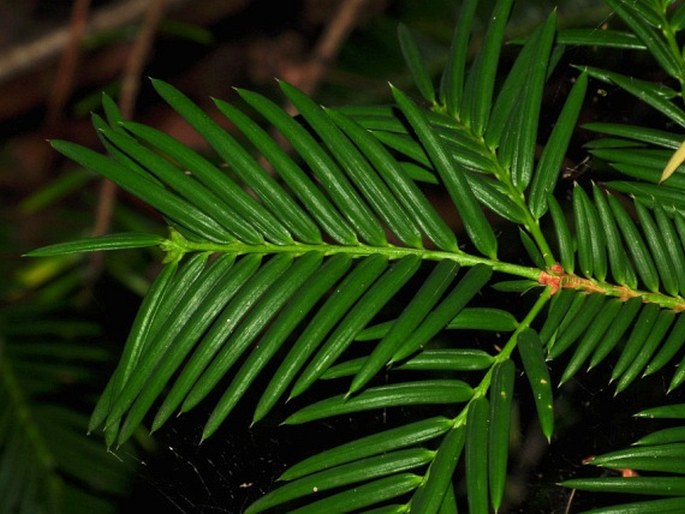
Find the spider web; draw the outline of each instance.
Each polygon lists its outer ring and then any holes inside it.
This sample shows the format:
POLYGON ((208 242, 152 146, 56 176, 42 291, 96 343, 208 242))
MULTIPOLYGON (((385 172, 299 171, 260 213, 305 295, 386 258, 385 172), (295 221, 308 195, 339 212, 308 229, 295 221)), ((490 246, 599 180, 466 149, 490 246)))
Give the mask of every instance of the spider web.
MULTIPOLYGON (((290 465, 308 456, 353 439, 415 420, 416 410, 399 409, 351 416, 329 422, 323 421, 295 427, 266 425, 247 428, 244 416, 235 416, 232 427, 224 428, 200 445, 201 427, 209 412, 187 415, 170 424, 156 435, 157 449, 147 461, 130 454, 116 454, 121 460, 134 459, 139 465, 138 482, 130 502, 131 507, 147 501, 169 513, 194 514, 240 514, 251 503, 276 487, 278 476, 290 465)), ((426 417, 436 414, 427 409, 426 417)))

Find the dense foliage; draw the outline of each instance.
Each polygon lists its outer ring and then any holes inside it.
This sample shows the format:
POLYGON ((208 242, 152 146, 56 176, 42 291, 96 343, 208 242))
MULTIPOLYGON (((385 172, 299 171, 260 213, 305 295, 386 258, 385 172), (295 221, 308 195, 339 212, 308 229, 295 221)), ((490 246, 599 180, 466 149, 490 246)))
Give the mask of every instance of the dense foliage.
MULTIPOLYGON (((168 222, 170 234, 122 233, 51 246, 30 253, 34 256, 161 246, 165 263, 142 303, 116 369, 96 406, 87 429, 104 432, 108 446, 123 445, 146 419, 156 432, 176 413, 188 412, 218 390, 220 397, 204 427, 202 439, 215 436, 239 402, 252 401, 253 423, 264 419, 278 403, 307 393, 305 405, 283 419, 288 426, 375 409, 421 406, 414 421, 362 437, 300 461, 279 477, 282 484, 247 508, 250 514, 281 507, 293 512, 456 512, 455 469, 464 474, 469 513, 497 512, 504 502, 515 395, 535 406, 541 431, 549 441, 554 435, 554 386, 548 366, 560 365, 560 385, 607 359, 612 365, 606 380, 621 394, 643 376, 660 373, 674 392, 685 380, 685 366, 677 366, 685 346, 685 183, 679 126, 685 127, 685 111, 681 108, 685 63, 677 35, 685 26, 685 6, 669 0, 607 1, 626 29, 557 30, 555 13, 522 41, 511 70, 498 68, 512 0, 498 0, 474 60, 468 59, 477 0, 463 1, 448 58, 437 88, 407 27, 399 26, 399 43, 421 99, 391 85, 393 105, 325 108, 285 81, 278 86, 301 114, 294 118, 259 93, 239 89, 240 107, 215 99, 216 107, 241 133, 232 135, 169 83, 154 81, 155 90, 208 142, 217 155, 205 157, 154 128, 123 119, 111 98, 103 98, 104 117, 92 116, 107 155, 64 141, 52 141, 52 147, 86 168, 92 169, 159 211, 168 222), (591 79, 632 94, 664 117, 661 129, 630 124, 630 120, 585 124, 599 137, 586 145, 594 159, 611 167, 597 182, 581 181, 569 192, 558 184, 591 79), (658 83, 576 63, 577 73, 550 131, 541 127, 545 85, 569 45, 640 51, 653 57, 664 75, 658 83), (501 238, 514 232, 526 254, 525 262, 501 249, 501 238), (495 349, 458 333, 499 332, 501 342, 495 349), (429 195, 439 188, 453 201, 447 210, 438 210, 429 195), (321 380, 334 380, 339 394, 324 398, 315 391, 321 380), (531 390, 515 390, 517 372, 524 373, 531 390), (275 142, 274 129, 290 143, 291 153, 275 142)), ((628 448, 588 458, 590 465, 627 472, 566 481, 560 486, 589 491, 629 493, 631 504, 600 508, 592 512, 678 512, 685 501, 685 427, 668 424, 628 448)), ((683 419, 685 405, 671 404, 640 411, 636 416, 683 419)), ((12 433, 0 423, 2 439, 12 433)))

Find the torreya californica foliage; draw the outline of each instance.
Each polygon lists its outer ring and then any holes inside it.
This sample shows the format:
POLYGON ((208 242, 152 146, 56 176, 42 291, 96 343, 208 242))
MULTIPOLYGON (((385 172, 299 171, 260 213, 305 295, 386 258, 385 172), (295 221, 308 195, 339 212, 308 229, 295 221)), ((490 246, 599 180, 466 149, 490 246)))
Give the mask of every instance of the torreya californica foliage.
MULTIPOLYGON (((157 431, 176 413, 189 411, 219 387, 222 394, 204 427, 203 439, 213 436, 263 372, 269 370, 265 386, 255 393, 253 422, 259 422, 279 403, 309 391, 321 379, 336 379, 340 394, 316 399, 282 420, 289 426, 367 410, 432 405, 433 415, 357 439, 301 461, 280 476, 280 485, 246 509, 250 514, 275 509, 299 512, 456 513, 455 470, 463 458, 467 508, 474 514, 499 510, 504 501, 514 394, 535 406, 541 430, 549 441, 554 435, 554 386, 547 366, 563 355, 560 384, 608 359, 612 364, 608 381, 621 394, 643 375, 662 374, 673 392, 685 381, 685 366, 677 366, 685 343, 685 178, 680 166, 682 134, 624 123, 591 123, 584 126, 599 136, 586 147, 614 170, 612 180, 575 186, 569 198, 554 193, 591 79, 622 89, 665 116, 673 127, 685 127, 685 112, 681 107, 685 62, 677 36, 685 26, 685 4, 666 0, 606 1, 626 28, 557 31, 555 12, 523 42, 511 70, 497 70, 512 0, 497 1, 476 58, 466 62, 477 0, 463 1, 448 59, 437 89, 407 28, 399 27, 400 45, 421 99, 391 85, 394 105, 324 108, 284 81, 278 86, 301 115, 294 119, 264 96, 240 89, 241 109, 217 99, 216 108, 243 134, 240 143, 170 84, 154 80, 155 89, 209 144, 229 171, 156 129, 122 119, 113 101, 104 98, 105 118, 93 117, 107 155, 64 141, 51 141, 55 149, 88 169, 92 169, 158 210, 168 220, 169 236, 125 233, 62 244, 30 252, 34 256, 157 246, 165 250, 165 265, 144 299, 117 366, 93 413, 89 429, 104 432, 109 446, 125 443, 146 418, 157 431), (651 54, 672 86, 581 65, 550 134, 538 135, 545 84, 568 45, 629 49, 651 54), (459 235, 426 197, 425 184, 445 189, 464 229, 459 235), (503 338, 496 349, 456 337, 447 345, 434 344, 441 333, 461 330, 500 332, 503 338), (517 232, 527 263, 501 260, 497 232, 517 232), (525 313, 511 312, 490 293, 493 288, 511 295, 526 293, 525 313), (286 137, 294 152, 286 153, 263 128, 263 121, 286 137), (402 305, 392 320, 378 318, 391 301, 402 305), (516 372, 525 374, 531 389, 514 390, 516 372), (420 271, 426 277, 415 291, 405 287, 420 271), (257 157, 267 160, 274 173, 267 173, 257 157), (374 380, 381 372, 389 374, 387 383, 374 380)), ((627 448, 589 458, 588 463, 612 470, 633 470, 640 476, 601 473, 564 482, 560 488, 630 494, 631 504, 599 508, 592 512, 679 513, 685 504, 685 428, 668 424, 627 448)), ((685 418, 685 405, 656 405, 637 417, 685 418)))

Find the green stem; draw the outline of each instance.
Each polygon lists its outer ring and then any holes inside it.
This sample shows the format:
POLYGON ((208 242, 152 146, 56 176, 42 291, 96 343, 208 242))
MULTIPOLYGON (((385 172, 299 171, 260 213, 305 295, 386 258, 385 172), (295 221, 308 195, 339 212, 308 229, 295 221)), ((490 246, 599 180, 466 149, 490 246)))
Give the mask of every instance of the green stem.
MULTIPOLYGON (((251 245, 236 241, 227 243, 197 242, 189 241, 177 232, 172 231, 171 238, 162 243, 162 249, 167 252, 167 262, 179 261, 186 253, 201 252, 229 253, 234 255, 261 254, 266 255, 284 253, 295 255, 302 255, 308 252, 319 252, 327 256, 339 254, 345 254, 353 258, 358 258, 374 255, 382 255, 391 260, 395 260, 412 255, 424 260, 440 261, 450 260, 468 268, 482 263, 495 271, 533 281, 541 285, 552 286, 553 292, 565 288, 587 293, 597 293, 626 300, 633 297, 639 297, 645 303, 654 303, 661 307, 678 311, 685 311, 685 300, 680 297, 667 296, 663 293, 629 289, 628 287, 583 278, 572 274, 562 274, 558 275, 533 267, 529 267, 465 253, 395 246, 343 245, 296 243, 288 245, 279 245, 267 242, 257 245, 251 245)), ((548 248, 540 243, 545 242, 543 235, 539 232, 538 239, 542 250, 548 248)))
MULTIPOLYGON (((495 367, 500 363, 510 358, 513 351, 517 344, 518 336, 521 332, 529 327, 549 300, 553 292, 551 287, 547 287, 539 296, 535 303, 510 337, 501 352, 496 356, 492 365, 486 373, 478 385, 474 388, 474 392, 471 398, 461 411, 452 421, 452 429, 465 426, 467 422, 467 418, 470 407, 475 400, 486 395, 490 387, 495 367)), ((457 451, 461 451, 461 446, 457 451)), ((458 454, 453 457, 457 458, 458 454)))
MULTIPOLYGON (((487 146, 483 137, 479 137, 473 134, 467 126, 463 124, 459 119, 454 120, 459 124, 459 130, 477 144, 481 146, 484 151, 490 153, 490 159, 495 167, 494 176, 506 189, 506 193, 509 198, 520 210, 524 215, 523 225, 532 237, 537 245, 548 268, 555 264, 555 260, 550 247, 540 228, 538 220, 534 218, 526 202, 525 196, 520 190, 516 188, 511 179, 511 172, 502 165, 498 158, 496 150, 487 146)), ((440 112, 440 109, 434 108, 434 110, 440 112)))
POLYGON ((480 383, 474 388, 474 392, 469 402, 453 421, 453 426, 456 427, 466 424, 468 410, 472 402, 477 399, 486 395, 489 389, 494 371, 496 365, 510 358, 513 351, 516 347, 518 339, 518 335, 524 330, 530 327, 532 323, 549 300, 552 294, 552 288, 546 287, 537 300, 524 319, 519 324, 508 340, 504 347, 495 358, 493 364, 486 373, 480 383))
POLYGON ((180 258, 183 254, 191 252, 213 252, 228 253, 236 255, 249 254, 275 254, 284 253, 300 255, 310 252, 319 252, 327 256, 339 254, 345 254, 354 258, 375 255, 381 255, 393 260, 412 255, 424 260, 430 260, 437 261, 450 260, 467 267, 483 264, 499 272, 532 280, 538 282, 542 271, 536 268, 507 263, 483 257, 476 256, 460 252, 451 252, 418 248, 410 248, 391 245, 383 246, 372 246, 361 244, 353 246, 342 246, 326 244, 310 244, 298 243, 287 245, 279 245, 265 242, 259 245, 251 245, 240 242, 232 242, 223 244, 206 242, 196 243, 187 240, 177 233, 172 233, 172 238, 162 243, 162 248, 174 259, 180 258))
POLYGON ((555 264, 555 260, 550 247, 539 226, 539 221, 534 218, 525 200, 524 194, 517 189, 511 180, 511 176, 508 170, 504 169, 497 160, 496 152, 491 150, 493 160, 497 165, 496 177, 507 189, 507 193, 510 198, 524 214, 525 218, 522 223, 537 245, 548 268, 555 264))

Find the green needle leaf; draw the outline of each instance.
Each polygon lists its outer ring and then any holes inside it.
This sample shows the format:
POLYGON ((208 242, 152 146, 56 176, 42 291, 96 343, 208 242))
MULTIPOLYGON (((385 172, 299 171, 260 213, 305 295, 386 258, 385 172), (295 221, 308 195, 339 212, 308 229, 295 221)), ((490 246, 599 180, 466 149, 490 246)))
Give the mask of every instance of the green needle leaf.
POLYGON ((168 84, 158 80, 153 80, 153 85, 157 91, 173 109, 177 111, 198 133, 202 135, 224 161, 228 163, 239 177, 249 186, 272 213, 292 226, 296 227, 296 232, 303 234, 311 234, 316 229, 313 223, 302 209, 274 178, 268 174, 247 150, 197 106, 179 91, 168 84))
MULTIPOLYGON (((246 310, 250 306, 250 302, 243 303, 242 299, 245 293, 242 288, 257 270, 261 263, 261 257, 257 255, 249 255, 240 259, 234 267, 230 279, 224 286, 225 292, 221 302, 227 304, 216 318, 213 325, 204 336, 167 395, 152 423, 152 431, 156 430, 170 417, 186 395, 197 379, 219 349, 221 344, 240 321, 245 311, 240 312, 241 308, 246 310)), ((268 282, 271 266, 265 265, 248 285, 253 294, 251 298, 253 302, 257 300, 265 282, 268 282)))
MULTIPOLYGON (((652 356, 656 350, 657 346, 661 343, 675 316, 674 312, 667 310, 662 310, 659 315, 652 329, 640 345, 633 359, 620 377, 616 385, 616 394, 626 389, 639 374, 652 356)), ((626 346, 622 355, 630 356, 633 352, 626 342, 626 346)), ((619 376, 617 372, 612 378, 619 376)))
POLYGON ((470 514, 488 514, 488 457, 489 416, 490 406, 486 397, 480 397, 470 403, 467 417, 465 445, 465 462, 467 489, 467 496, 470 514))
POLYGON ((576 297, 575 291, 568 289, 562 289, 557 294, 553 295, 549 305, 548 315, 540 332, 540 339, 544 344, 548 344, 559 330, 560 324, 568 312, 576 297))
POLYGON ((321 182, 334 203, 358 233, 368 242, 373 245, 381 246, 386 244, 386 239, 382 227, 369 208, 340 169, 333 159, 305 128, 272 102, 260 95, 243 90, 238 90, 239 96, 271 123, 283 134, 321 182))
MULTIPOLYGON (((333 239, 343 244, 356 244, 356 238, 354 231, 308 175, 271 137, 268 133, 241 111, 225 102, 219 100, 215 100, 216 107, 236 126, 264 157, 272 164, 276 171, 297 196, 302 204, 333 239)), ((304 232, 310 241, 321 240, 318 231, 315 227, 304 232)), ((275 113, 282 114, 274 104, 268 104, 264 107, 275 113)))
MULTIPOLYGON (((311 252, 300 258, 288 271, 287 277, 269 290, 269 301, 265 303, 272 312, 277 311, 282 303, 288 300, 296 294, 298 299, 305 298, 302 289, 315 271, 322 280, 322 284, 332 285, 339 277, 344 268, 335 270, 333 276, 327 276, 328 270, 320 270, 322 255, 317 252, 311 252), (279 301, 273 300, 280 297, 279 301)), ((276 351, 269 348, 279 339, 268 339, 252 353, 243 367, 237 372, 228 388, 219 400, 208 421, 203 432, 203 439, 205 439, 215 431, 232 410, 245 392, 260 369, 262 365, 255 365, 256 359, 261 359, 265 351, 276 351)), ((268 321, 268 308, 263 307, 267 315, 259 321, 264 325, 268 321)), ((319 289, 314 293, 318 299, 325 290, 319 289)), ((271 327, 277 327, 278 319, 271 327)), ((343 262, 343 267, 347 264, 343 262)))
MULTIPOLYGON (((132 406, 125 421, 118 434, 120 444, 129 438, 137 428, 158 396, 174 373, 230 297, 226 292, 226 286, 230 287, 234 275, 232 267, 235 257, 228 253, 218 258, 203 278, 203 283, 195 289, 196 293, 203 296, 187 317, 179 315, 166 324, 164 337, 170 339, 171 343, 149 377, 132 406), (179 331, 177 320, 185 320, 179 331)), ((190 298, 186 305, 190 305, 190 298)))
POLYGON ((627 76, 617 73, 600 70, 590 67, 585 66, 581 68, 586 71, 589 75, 609 83, 613 83, 620 87, 640 100, 646 103, 681 126, 685 126, 685 111, 668 99, 678 94, 664 86, 658 86, 653 83, 627 76))
POLYGON ((680 146, 683 139, 682 135, 651 128, 624 124, 597 122, 592 122, 581 125, 585 129, 607 134, 633 139, 636 141, 647 143, 673 150, 677 150, 680 146))
POLYGON ((612 325, 624 303, 617 299, 613 299, 605 302, 592 323, 585 332, 581 340, 576 346, 576 350, 568 363, 559 383, 560 385, 568 381, 579 371, 583 364, 598 345, 601 339, 612 325))
POLYGON ((590 327, 594 328, 595 323, 602 323, 598 320, 598 313, 602 312, 602 308, 606 300, 604 296, 600 294, 590 294, 583 303, 581 307, 573 316, 573 323, 560 332, 548 347, 548 352, 550 359, 555 359, 570 347, 582 335, 586 328, 590 327))
POLYGON ((513 395, 514 391, 515 366, 512 360, 508 359, 497 365, 494 369, 490 393, 490 423, 488 435, 488 479, 491 502, 493 508, 497 513, 502 503, 506 483, 513 395))
MULTIPOLYGON (((183 170, 172 164, 166 159, 135 141, 129 141, 127 136, 111 130, 102 130, 104 136, 147 170, 181 196, 185 198, 235 236, 249 242, 258 244, 262 241, 262 237, 216 194, 210 189, 194 179, 192 175, 184 173, 183 170)), ((278 244, 292 244, 292 239, 287 231, 281 226, 280 231, 276 231, 273 237, 278 244)))
POLYGON ((462 101, 462 119, 479 136, 483 135, 491 112, 492 97, 497 74, 499 57, 505 33, 505 28, 514 0, 498 0, 491 14, 486 33, 483 39, 483 44, 469 72, 462 101))
POLYGON ((590 464, 612 469, 631 469, 641 471, 653 471, 657 472, 685 474, 685 443, 673 443, 668 445, 650 446, 640 446, 596 456, 589 460, 590 464))
POLYGON ((462 171, 431 128, 424 113, 401 91, 392 87, 393 94, 398 105, 409 121, 438 172, 450 195, 464 223, 468 235, 480 252, 491 258, 496 258, 497 248, 497 241, 493 230, 480 207, 462 171))
MULTIPOLYGON (((238 236, 247 232, 249 237, 246 241, 254 240, 252 226, 245 227, 246 222, 252 225, 274 242, 292 241, 288 231, 277 218, 212 163, 199 154, 188 148, 179 141, 157 130, 138 123, 128 122, 123 125, 127 130, 141 139, 159 149, 176 161, 185 170, 189 170, 194 178, 201 182, 221 199, 219 203, 220 209, 226 211, 237 218, 233 223, 229 222, 232 226, 240 220, 242 223, 238 227, 238 236), (225 199, 231 199, 229 204, 225 199)), ((321 241, 315 235, 304 241, 315 243, 321 241)))
POLYGON ((129 168, 105 156, 84 147, 65 141, 52 140, 51 145, 59 152, 85 167, 93 170, 116 183, 125 190, 138 197, 174 221, 202 237, 218 242, 227 242, 233 240, 232 236, 212 219, 197 208, 174 194, 164 189, 150 178, 131 171, 129 168))
POLYGON ((285 94, 298 109, 302 115, 321 138, 347 175, 360 191, 380 218, 384 220, 393 233, 407 245, 417 247, 422 246, 420 233, 397 199, 359 151, 334 123, 322 108, 316 104, 301 91, 281 80, 279 84, 285 94))
POLYGON ((129 333, 118 366, 97 403, 90 420, 88 430, 92 431, 99 427, 105 420, 109 412, 113 398, 119 395, 124 384, 128 382, 130 375, 137 365, 141 355, 149 342, 151 328, 169 290, 175 277, 179 262, 174 262, 165 266, 150 287, 140 307, 129 333))
POLYGON ((561 45, 577 46, 585 46, 614 48, 630 50, 646 50, 647 48, 634 34, 629 32, 609 29, 596 30, 597 28, 586 29, 584 28, 568 28, 559 30, 557 37, 557 43, 561 45))
POLYGON ((374 255, 361 260, 337 287, 293 345, 290 351, 274 374, 256 407, 253 422, 258 421, 266 415, 322 341, 333 327, 337 324, 377 278, 387 268, 387 260, 380 255, 374 255))
POLYGON ((589 514, 678 514, 682 511, 682 507, 685 497, 672 498, 621 504, 609 507, 597 508, 590 511, 585 511, 589 514))
POLYGON ((458 251, 457 241, 453 232, 426 198, 424 194, 406 174, 405 167, 396 161, 393 157, 373 135, 339 112, 328 110, 328 115, 351 139, 383 178, 393 192, 402 203, 406 214, 414 219, 416 223, 439 248, 449 251, 458 251))
POLYGON ((593 266, 594 262, 593 255, 593 241, 589 226, 589 222, 588 215, 585 208, 586 206, 583 189, 576 183, 573 190, 573 210, 577 241, 579 266, 580 270, 585 276, 589 278, 593 277, 593 266))
POLYGON ((473 307, 471 308, 464 308, 448 325, 448 329, 484 330, 498 332, 510 332, 515 330, 518 325, 516 318, 510 313, 504 310, 484 307, 473 307))
POLYGON ((457 502, 456 497, 454 491, 454 487, 451 483, 447 489, 443 498, 442 503, 440 507, 439 514, 457 514, 457 502))
MULTIPOLYGON (((328 514, 352 512, 405 494, 417 488, 421 482, 421 477, 410 473, 401 473, 396 475, 374 481, 334 495, 304 507, 291 511, 291 514, 328 514)), ((393 506, 389 512, 397 512, 393 506)))
POLYGON ((607 331, 597 347, 590 362, 588 369, 594 368, 605 358, 621 339, 621 337, 627 330, 642 307, 642 304, 639 298, 632 298, 623 304, 620 311, 611 326, 611 330, 607 331))
MULTIPOLYGON (((352 260, 346 255, 335 255, 324 266, 316 270, 316 280, 309 280, 304 283, 283 310, 278 319, 272 324, 233 378, 230 385, 218 403, 217 410, 221 409, 221 412, 227 414, 246 392, 257 376, 273 357, 285 340, 309 312, 314 305, 340 278, 349 268, 352 260)), ((157 423, 162 414, 161 408, 155 420, 157 423)), ((290 274, 299 270, 293 269, 290 274)), ((310 262, 302 265, 310 266, 310 262)))
POLYGON ((435 92, 432 81, 425 64, 422 58, 418 47, 408 28, 401 22, 398 26, 398 36, 402 53, 406 64, 418 89, 421 94, 429 103, 434 104, 436 100, 435 96, 435 92))
POLYGON ((543 433, 549 442, 553 433, 554 424, 553 403, 553 398, 550 375, 543 355, 542 344, 538 335, 533 329, 528 328, 519 334, 517 347, 522 360, 525 372, 532 389, 540 423, 543 433))
MULTIPOLYGON (((607 0, 607 4, 619 15, 641 41, 649 50, 663 69, 676 79, 681 79, 683 75, 683 66, 679 55, 674 53, 660 33, 647 23, 644 11, 636 6, 629 7, 619 0, 607 0)), ((655 17, 656 24, 660 25, 662 21, 655 17)))
POLYGON ((613 215, 605 194, 595 185, 593 185, 593 196, 595 204, 601 222, 606 240, 609 264, 613 278, 617 283, 625 285, 634 289, 637 287, 637 279, 629 260, 613 215))
POLYGON ((444 292, 450 285, 459 270, 459 265, 449 261, 441 261, 436 266, 422 286, 400 316, 392 325, 389 331, 378 344, 350 385, 349 393, 354 393, 363 387, 382 367, 386 365, 401 343, 403 343, 408 334, 412 333, 439 300, 444 292))
MULTIPOLYGON (((489 368, 495 359, 483 350, 473 349, 437 349, 435 350, 426 350, 396 366, 392 367, 390 371, 396 370, 400 371, 409 370, 415 371, 440 370, 465 371, 481 370, 489 368)), ((362 357, 338 364, 329 369, 320 379, 333 379, 356 375, 367 361, 367 357, 362 357)))
POLYGON ((287 418, 283 424, 299 424, 328 417, 362 411, 397 406, 462 403, 469 400, 472 393, 471 387, 464 382, 457 380, 426 380, 415 382, 409 382, 367 389, 348 399, 345 395, 335 396, 307 406, 287 418))
POLYGON ((549 208, 556 234, 561 264, 565 272, 570 273, 574 272, 575 245, 573 240, 571 234, 566 218, 562 209, 554 197, 550 195, 547 198, 547 204, 549 208))
POLYGON ((568 480, 561 483, 562 486, 581 490, 591 491, 635 494, 646 494, 664 496, 685 496, 685 477, 641 477, 611 477, 576 479, 568 480))
MULTIPOLYGON (((267 264, 273 266, 270 276, 265 278, 264 296, 247 315, 232 337, 225 343, 210 365, 204 372, 186 398, 182 408, 184 412, 195 406, 199 401, 205 397, 241 356, 250 344, 309 276, 313 269, 318 267, 319 259, 315 254, 310 253, 298 259, 291 267, 292 257, 286 254, 275 255, 267 264)), ((217 413, 219 420, 224 413, 217 413)), ((203 438, 206 438, 208 430, 203 433, 203 438)))
POLYGON ((685 419, 685 404, 674 404, 656 407, 643 410, 634 415, 635 417, 653 419, 657 418, 660 419, 685 419))
POLYGON ((685 442, 685 426, 680 426, 656 431, 641 438, 633 444, 634 446, 643 445, 656 445, 669 444, 675 442, 682 443, 680 442, 685 442))
MULTIPOLYGON (((197 254, 181 267, 176 275, 164 301, 160 304, 148 330, 147 340, 140 352, 126 382, 121 381, 121 391, 113 391, 111 406, 107 421, 107 426, 118 421, 131 405, 157 365, 173 342, 173 337, 182 327, 204 296, 213 286, 221 267, 217 266, 207 269, 207 255, 197 254), (173 320, 170 326, 161 330, 162 325, 166 325, 169 319, 173 320)), ((121 375, 122 381, 125 375, 121 375)))
POLYGON ((360 459, 418 444, 435 438, 447 432, 451 427, 451 421, 443 417, 436 417, 412 423, 358 439, 306 459, 296 464, 283 473, 279 479, 289 481, 320 471, 360 459))
POLYGON ((519 227, 519 237, 524 248, 526 252, 532 261, 533 265, 541 269, 546 268, 545 263, 541 253, 534 241, 523 228, 519 227))
POLYGON ((522 90, 516 91, 516 101, 503 134, 499 152, 500 157, 503 163, 511 168, 511 176, 514 186, 522 192, 528 185, 532 175, 536 145, 540 109, 542 104, 543 92, 552 45, 555 33, 556 19, 556 14, 553 10, 546 22, 529 41, 535 46, 526 62, 525 79, 522 85, 522 90))
MULTIPOLYGON (((231 339, 206 372, 207 376, 211 375, 214 369, 229 368, 231 364, 230 360, 236 358, 242 350, 241 346, 250 341, 250 336, 269 320, 269 316, 278 311, 279 307, 301 288, 310 275, 318 270, 323 256, 317 252, 310 252, 301 257, 289 268, 286 276, 269 289, 269 297, 250 314, 250 320, 255 320, 253 324, 246 322, 240 334, 243 338, 237 337, 231 339)), ((203 440, 214 432, 227 416, 250 383, 247 376, 243 376, 244 380, 240 385, 244 388, 236 391, 236 383, 234 382, 219 400, 218 404, 212 413, 203 433, 203 440)), ((189 398, 193 395, 191 391, 189 398)))
POLYGON ((479 264, 469 270, 466 274, 445 298, 406 339, 392 357, 391 362, 398 362, 409 356, 424 345, 450 322, 471 300, 489 280, 492 275, 492 270, 485 265, 479 264))
POLYGON ((612 196, 608 196, 608 202, 617 224, 621 232, 631 254, 637 271, 646 287, 652 291, 658 291, 659 285, 659 281, 658 276, 654 262, 641 235, 625 210, 617 199, 612 196))
POLYGON ((577 193, 580 198, 580 209, 584 214, 587 224, 587 229, 590 239, 589 246, 592 263, 592 269, 595 278, 600 281, 604 281, 607 273, 606 239, 605 235, 605 231, 598 213, 594 206, 585 192, 582 188, 576 187, 577 193))
POLYGON ((639 221, 657 270, 665 291, 669 294, 674 296, 678 294, 679 289, 679 285, 676 279, 677 275, 675 269, 675 265, 667 248, 663 238, 654 220, 645 206, 636 200, 635 206, 639 221))
POLYGON ((32 257, 47 257, 87 252, 116 250, 149 247, 159 245, 166 240, 163 237, 152 234, 135 233, 131 232, 127 233, 111 234, 101 236, 91 237, 75 241, 50 245, 26 253, 25 256, 32 257))
POLYGON ((446 107, 448 113, 454 117, 459 117, 459 111, 462 104, 466 63, 471 30, 472 30, 473 21, 478 4, 478 0, 465 0, 462 4, 450 48, 448 60, 443 73, 440 86, 440 100, 446 107))
POLYGON ((312 360, 293 387, 291 397, 299 395, 312 385, 340 356, 363 328, 417 271, 420 265, 420 260, 414 256, 408 256, 393 265, 374 283, 370 289, 350 311, 318 353, 312 360))
POLYGON ((434 452, 423 449, 407 449, 393 452, 360 460, 323 471, 291 482, 280 487, 256 501, 246 510, 246 514, 255 514, 298 498, 345 486, 351 484, 409 470, 427 464, 432 460, 434 452))
POLYGON ((415 514, 430 514, 438 512, 445 496, 452 484, 454 471, 463 449, 465 440, 465 427, 461 425, 451 429, 445 437, 439 447, 435 458, 421 484, 411 500, 409 512, 415 514))
POLYGON ((673 264, 673 268, 671 270, 674 275, 674 279, 677 285, 678 290, 681 294, 685 293, 685 256, 680 250, 681 246, 680 241, 673 223, 669 218, 664 210, 660 205, 656 205, 654 211, 658 232, 669 255, 673 264))
POLYGON ((677 316, 677 320, 672 329, 667 340, 663 344, 657 353, 645 369, 644 376, 652 374, 659 370, 669 362, 685 344, 685 316, 677 316))

